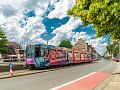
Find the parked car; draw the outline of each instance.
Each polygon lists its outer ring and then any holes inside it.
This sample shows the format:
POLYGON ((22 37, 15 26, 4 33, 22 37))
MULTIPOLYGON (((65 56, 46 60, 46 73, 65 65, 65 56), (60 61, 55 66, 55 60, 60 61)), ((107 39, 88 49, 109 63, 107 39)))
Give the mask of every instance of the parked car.
POLYGON ((0 57, 0 63, 4 61, 2 57, 0 57))
POLYGON ((116 61, 116 58, 113 58, 113 61, 116 61))
POLYGON ((118 59, 117 57, 116 62, 119 62, 119 58, 118 59))

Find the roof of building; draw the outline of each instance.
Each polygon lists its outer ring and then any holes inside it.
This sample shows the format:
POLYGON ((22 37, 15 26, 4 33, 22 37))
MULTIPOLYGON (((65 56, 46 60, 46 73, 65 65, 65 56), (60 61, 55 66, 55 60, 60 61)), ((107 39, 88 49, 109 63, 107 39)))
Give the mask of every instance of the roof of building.
POLYGON ((13 46, 19 46, 19 49, 24 49, 20 46, 22 45, 17 44, 19 43, 13 42, 8 42, 8 46, 12 45, 13 46))

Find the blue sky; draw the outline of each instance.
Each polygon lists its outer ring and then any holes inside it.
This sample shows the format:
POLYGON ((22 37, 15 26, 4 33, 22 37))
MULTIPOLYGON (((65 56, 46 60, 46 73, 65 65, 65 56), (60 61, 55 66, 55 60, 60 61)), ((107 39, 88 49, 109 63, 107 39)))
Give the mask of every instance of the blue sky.
POLYGON ((81 22, 80 18, 74 18, 72 15, 71 17, 67 15, 66 11, 74 6, 75 2, 74 0, 22 0, 18 1, 14 0, 2 0, 2 3, 0 3, 0 24, 6 35, 8 40, 11 42, 16 42, 23 46, 25 46, 23 44, 24 40, 26 44, 39 44, 37 43, 46 44, 48 40, 50 45, 55 45, 55 46, 59 45, 60 41, 65 40, 70 40, 73 46, 76 43, 79 38, 82 38, 82 40, 90 45, 94 46, 98 53, 102 54, 101 55, 106 51, 106 47, 109 36, 109 35, 103 37, 97 38, 95 38, 96 31, 93 29, 93 25, 88 26, 83 28, 84 27, 80 27, 82 24, 82 20, 81 22))

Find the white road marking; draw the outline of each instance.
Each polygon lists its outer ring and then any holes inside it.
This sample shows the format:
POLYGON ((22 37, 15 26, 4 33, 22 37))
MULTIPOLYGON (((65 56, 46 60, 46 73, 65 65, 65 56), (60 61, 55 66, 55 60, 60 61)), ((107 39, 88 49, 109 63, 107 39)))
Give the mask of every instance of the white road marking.
POLYGON ((91 73, 82 77, 69 82, 61 85, 54 88, 48 90, 55 90, 65 86, 75 82, 87 77, 96 73, 97 72, 92 72, 94 73, 91 73))
POLYGON ((111 66, 112 65, 112 61, 111 64, 108 66, 98 71, 101 71, 111 66))

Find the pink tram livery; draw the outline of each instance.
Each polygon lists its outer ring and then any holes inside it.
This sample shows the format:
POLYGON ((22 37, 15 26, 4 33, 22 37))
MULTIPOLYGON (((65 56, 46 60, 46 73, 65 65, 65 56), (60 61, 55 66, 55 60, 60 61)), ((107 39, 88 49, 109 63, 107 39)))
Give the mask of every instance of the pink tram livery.
POLYGON ((25 60, 28 65, 30 65, 30 66, 33 70, 36 67, 45 67, 57 65, 73 64, 75 63, 90 62, 94 61, 93 60, 92 55, 92 53, 78 50, 66 48, 64 47, 60 47, 49 45, 38 44, 34 45, 27 45, 26 48, 26 56, 25 60))

